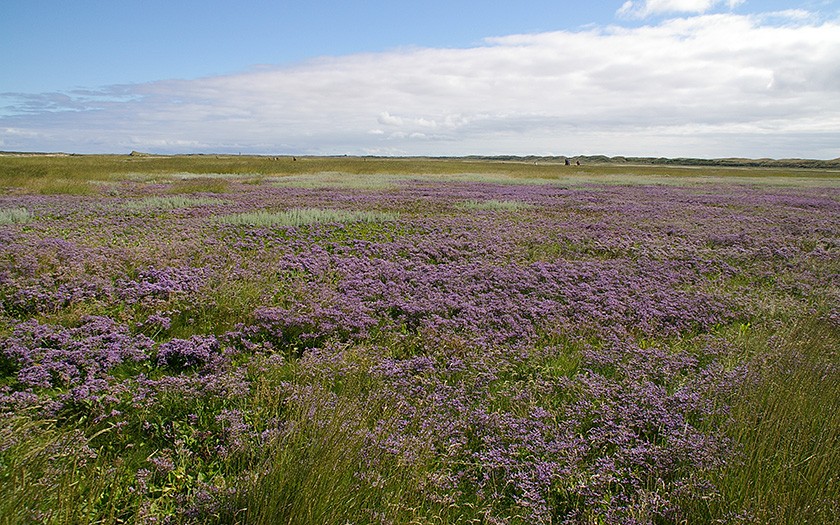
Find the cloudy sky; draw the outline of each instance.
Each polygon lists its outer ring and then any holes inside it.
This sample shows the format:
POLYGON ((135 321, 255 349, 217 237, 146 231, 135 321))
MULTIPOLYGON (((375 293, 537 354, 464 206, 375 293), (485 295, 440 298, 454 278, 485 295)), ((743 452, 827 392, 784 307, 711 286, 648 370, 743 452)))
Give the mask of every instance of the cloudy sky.
POLYGON ((561 155, 594 154, 641 156, 840 158, 840 0, 628 0, 589 2, 549 0, 506 2, 491 0, 250 1, 188 0, 3 0, 0 10, 0 150, 124 153, 134 150, 162 153, 370 154, 387 155, 561 155))

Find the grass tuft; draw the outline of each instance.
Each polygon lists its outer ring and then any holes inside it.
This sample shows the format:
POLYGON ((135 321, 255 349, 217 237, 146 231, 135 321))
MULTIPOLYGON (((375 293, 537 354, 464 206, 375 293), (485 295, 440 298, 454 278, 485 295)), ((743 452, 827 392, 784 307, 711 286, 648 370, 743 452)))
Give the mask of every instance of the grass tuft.
MULTIPOLYGON (((758 353, 752 363, 752 372, 732 400, 730 423, 723 428, 740 453, 740 460, 727 465, 714 481, 720 492, 720 498, 710 502, 706 515, 697 516, 697 522, 714 522, 740 516, 745 522, 787 524, 840 522, 840 456, 837 451, 840 444, 840 361, 836 345, 838 339, 836 329, 815 323, 791 327, 767 350, 758 353)), ((747 344, 766 348, 767 337, 757 337, 747 344)))
POLYGON ((370 480, 359 475, 370 462, 378 463, 383 458, 371 456, 365 441, 368 430, 384 415, 382 406, 355 398, 358 394, 329 399, 319 399, 330 395, 315 389, 311 403, 305 401, 286 415, 294 422, 293 430, 275 442, 266 446, 264 463, 259 475, 241 486, 233 508, 242 513, 237 516, 222 516, 223 521, 244 518, 244 522, 259 524, 282 523, 316 524, 327 523, 371 523, 383 511, 390 514, 388 522, 398 522, 406 502, 418 490, 409 469, 399 469, 395 464, 384 470, 380 464, 379 474, 370 480))

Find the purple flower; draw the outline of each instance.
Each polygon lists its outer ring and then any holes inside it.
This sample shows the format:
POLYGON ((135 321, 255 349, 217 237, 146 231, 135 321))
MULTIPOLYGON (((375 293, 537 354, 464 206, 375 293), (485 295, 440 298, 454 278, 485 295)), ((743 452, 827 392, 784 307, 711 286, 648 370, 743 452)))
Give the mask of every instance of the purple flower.
POLYGON ((160 345, 157 354, 157 363, 161 366, 168 366, 176 370, 204 365, 210 362, 213 357, 219 355, 219 344, 216 338, 212 336, 193 336, 188 339, 172 339, 160 345))

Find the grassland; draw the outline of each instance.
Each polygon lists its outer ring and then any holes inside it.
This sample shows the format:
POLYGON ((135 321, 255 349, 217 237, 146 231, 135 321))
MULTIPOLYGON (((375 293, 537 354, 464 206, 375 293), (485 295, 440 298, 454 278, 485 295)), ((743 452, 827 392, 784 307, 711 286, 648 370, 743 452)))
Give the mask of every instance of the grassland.
POLYGON ((199 155, 171 156, 145 156, 95 155, 45 156, 0 156, 0 183, 7 188, 22 188, 29 192, 45 194, 87 194, 95 191, 95 182, 117 182, 125 180, 154 181, 179 181, 200 179, 202 183, 230 180, 257 182, 266 179, 288 185, 331 186, 351 184, 376 185, 387 184, 416 177, 436 177, 444 180, 485 181, 506 183, 609 184, 675 184, 738 181, 751 184, 810 185, 839 185, 837 169, 755 168, 717 166, 641 165, 604 163, 578 166, 564 166, 562 162, 499 161, 476 159, 447 159, 359 157, 284 157, 199 155))
POLYGON ((216 523, 269 524, 422 523, 735 524, 840 522, 840 285, 840 173, 828 169, 762 168, 615 163, 572 165, 535 159, 424 159, 133 155, 129 156, 0 156, 0 523, 216 523))

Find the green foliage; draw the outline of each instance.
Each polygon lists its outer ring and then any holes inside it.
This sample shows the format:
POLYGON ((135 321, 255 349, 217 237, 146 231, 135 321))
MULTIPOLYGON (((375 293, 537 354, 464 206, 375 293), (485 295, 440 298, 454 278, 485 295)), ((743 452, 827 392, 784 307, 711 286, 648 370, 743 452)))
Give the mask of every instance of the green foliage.
POLYGON ((77 429, 61 430, 48 421, 33 421, 26 417, 6 416, 0 423, 0 473, 0 525, 35 524, 55 525, 97 523, 116 523, 136 511, 140 498, 129 489, 134 472, 125 455, 118 458, 98 453, 88 445, 89 440, 77 429))
POLYGON ((237 522, 259 524, 287 523, 304 524, 343 523, 369 523, 382 511, 393 521, 404 513, 405 501, 413 497, 411 473, 403 470, 394 462, 389 465, 380 464, 384 457, 370 457, 365 448, 365 434, 376 421, 385 416, 383 404, 358 399, 359 391, 357 386, 347 386, 343 395, 336 398, 327 391, 314 390, 309 398, 300 400, 285 415, 293 429, 265 448, 263 464, 255 470, 256 474, 238 492, 229 515, 222 515, 222 523, 237 522), (359 472, 366 472, 370 478, 359 477, 359 472), (371 465, 379 467, 372 472, 371 465))
POLYGON ((720 471, 714 481, 720 492, 719 498, 696 510, 695 518, 697 523, 728 519, 749 523, 816 524, 840 522, 840 457, 837 453, 840 441, 840 354, 837 347, 838 330, 814 319, 792 325, 775 335, 741 333, 756 369, 733 395, 729 422, 723 430, 740 448, 740 458, 720 471))

